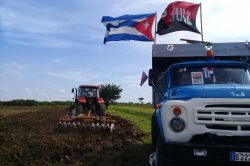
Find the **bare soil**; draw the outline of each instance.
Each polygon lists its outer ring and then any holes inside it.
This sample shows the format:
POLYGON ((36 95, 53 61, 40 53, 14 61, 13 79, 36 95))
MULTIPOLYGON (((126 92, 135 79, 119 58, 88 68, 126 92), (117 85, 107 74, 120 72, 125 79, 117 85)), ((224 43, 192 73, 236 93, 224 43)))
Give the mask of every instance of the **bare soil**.
POLYGON ((95 132, 89 131, 85 133, 69 132, 58 132, 54 130, 56 124, 60 116, 64 114, 65 109, 50 108, 52 109, 42 109, 38 111, 28 112, 4 116, 0 114, 0 165, 72 165, 95 166, 114 166, 118 165, 125 166, 130 166, 134 165, 138 166, 143 165, 148 165, 148 157, 150 146, 143 143, 142 139, 145 134, 141 132, 129 122, 116 116, 122 122, 116 125, 116 129, 113 133, 105 132, 95 132))

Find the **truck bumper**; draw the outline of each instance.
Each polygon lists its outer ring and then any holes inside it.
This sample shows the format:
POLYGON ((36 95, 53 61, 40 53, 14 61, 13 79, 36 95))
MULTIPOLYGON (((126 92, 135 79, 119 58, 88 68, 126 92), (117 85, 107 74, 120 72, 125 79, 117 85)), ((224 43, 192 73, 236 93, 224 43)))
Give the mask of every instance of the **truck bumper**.
POLYGON ((224 165, 250 165, 250 162, 235 161, 231 161, 230 156, 232 151, 239 152, 249 152, 250 154, 250 145, 247 146, 249 147, 239 147, 227 145, 199 145, 188 143, 182 144, 184 143, 178 144, 180 143, 169 143, 165 144, 164 149, 166 159, 174 163, 179 162, 177 161, 192 163, 196 164, 209 165, 219 164, 224 165), (196 156, 194 155, 194 151, 198 151, 196 150, 202 150, 207 152, 206 156, 196 156))

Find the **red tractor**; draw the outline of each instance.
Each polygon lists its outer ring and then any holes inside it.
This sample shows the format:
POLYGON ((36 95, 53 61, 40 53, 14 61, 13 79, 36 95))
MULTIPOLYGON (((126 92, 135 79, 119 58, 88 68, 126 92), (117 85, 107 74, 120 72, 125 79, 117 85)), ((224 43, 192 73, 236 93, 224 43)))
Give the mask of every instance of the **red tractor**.
POLYGON ((56 127, 56 129, 60 130, 69 129, 73 128, 83 130, 91 128, 92 129, 103 129, 107 130, 111 132, 114 128, 114 123, 116 122, 113 116, 110 115, 105 113, 106 107, 103 99, 99 97, 99 88, 98 86, 88 85, 80 85, 78 89, 73 87, 72 92, 74 95, 73 101, 69 108, 66 111, 65 116, 60 117, 59 121, 56 127))
POLYGON ((76 116, 80 114, 80 113, 84 113, 90 115, 92 115, 103 116, 106 108, 105 103, 103 99, 99 97, 99 88, 98 86, 90 85, 80 85, 78 89, 76 88, 72 88, 72 93, 74 93, 74 99, 73 97, 74 102, 74 104, 73 102, 75 108, 67 110, 66 114, 72 116, 76 116))

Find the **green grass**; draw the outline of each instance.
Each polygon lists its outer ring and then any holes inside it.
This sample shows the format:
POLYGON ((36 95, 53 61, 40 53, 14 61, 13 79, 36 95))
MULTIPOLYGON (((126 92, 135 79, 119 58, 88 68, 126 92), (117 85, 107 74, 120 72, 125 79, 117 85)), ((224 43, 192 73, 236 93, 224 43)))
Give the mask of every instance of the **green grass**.
POLYGON ((121 151, 122 157, 120 158, 129 158, 129 159, 125 165, 132 165, 143 166, 148 165, 148 156, 151 152, 151 117, 154 110, 151 106, 147 106, 143 105, 144 106, 123 105, 114 105, 110 106, 107 112, 111 113, 111 114, 120 116, 125 119, 129 120, 131 122, 139 129, 145 133, 147 135, 143 138, 142 142, 136 142, 132 145, 124 147, 125 148, 121 151))
POLYGON ((142 131, 148 135, 144 138, 145 143, 146 142, 150 142, 151 140, 150 136, 151 128, 151 117, 154 110, 153 109, 151 106, 135 106, 117 105, 112 105, 114 106, 110 106, 107 112, 112 113, 112 114, 121 116, 121 117, 130 121, 137 127, 142 131))

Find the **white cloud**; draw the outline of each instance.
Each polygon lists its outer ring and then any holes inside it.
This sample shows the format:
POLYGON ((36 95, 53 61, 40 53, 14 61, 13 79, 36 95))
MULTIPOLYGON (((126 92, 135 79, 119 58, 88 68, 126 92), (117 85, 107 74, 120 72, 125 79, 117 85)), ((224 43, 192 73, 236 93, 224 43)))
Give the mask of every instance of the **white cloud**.
POLYGON ((27 68, 28 66, 25 64, 20 64, 16 62, 12 62, 7 64, 4 66, 10 69, 17 70, 19 71, 27 68))
POLYGON ((2 79, 6 79, 7 78, 5 74, 2 73, 1 76, 2 79))
POLYGON ((55 12, 46 8, 39 8, 34 6, 34 4, 30 3, 22 2, 24 3, 18 2, 10 2, 4 1, 6 2, 2 4, 0 8, 0 13, 1 23, 3 28, 8 31, 14 31, 12 30, 18 31, 23 33, 44 34, 64 33, 63 32, 61 28, 62 24, 62 23, 57 21, 54 17, 55 12))
POLYGON ((128 76, 121 77, 121 83, 124 85, 132 87, 137 87, 138 89, 140 82, 140 75, 126 75, 128 76))
POLYGON ((121 94, 121 98, 117 101, 122 102, 138 102, 138 98, 140 97, 144 97, 144 102, 151 102, 152 100, 151 96, 152 92, 151 86, 150 88, 146 83, 142 86, 132 87, 123 87, 122 86, 123 90, 121 94))
MULTIPOLYGON (((3 29, 3 33, 6 40, 11 43, 14 44, 29 46, 48 47, 81 47, 84 41, 81 35, 84 35, 95 40, 101 37, 94 28, 87 28, 89 23, 89 22, 84 21, 81 9, 80 11, 74 9, 79 6, 75 6, 73 2, 68 4, 72 5, 72 9, 69 6, 67 10, 63 10, 62 6, 53 5, 49 5, 46 7, 40 7, 38 2, 30 0, 26 0, 24 1, 5 1, 1 4, 0 9, 0 21, 1 29, 3 29), (68 12, 69 8, 71 13, 68 12), (79 19, 80 16, 83 19, 79 19)), ((94 24, 89 26, 92 27, 96 27, 96 24, 94 24)), ((67 8, 66 6, 63 7, 67 8)))
POLYGON ((67 92, 66 89, 58 89, 58 92, 62 93, 66 93, 67 92))
POLYGON ((10 90, 8 88, 0 87, 0 91, 4 92, 8 92, 10 90))
POLYGON ((25 88, 25 92, 28 94, 33 94, 31 90, 29 88, 25 88))
POLYGON ((5 64, 2 66, 2 70, 5 71, 5 74, 1 75, 1 77, 4 77, 9 74, 12 74, 16 76, 20 76, 19 77, 23 75, 23 71, 24 71, 29 68, 31 67, 25 64, 21 64, 16 62, 12 62, 10 63, 5 64))
POLYGON ((42 98, 48 98, 49 96, 47 93, 37 88, 34 90, 35 94, 36 95, 40 96, 42 98))
POLYGON ((119 11, 117 12, 124 14, 141 14, 149 12, 153 13, 157 10, 156 9, 163 6, 165 8, 167 2, 165 2, 161 0, 137 0, 135 1, 119 1, 118 3, 114 3, 114 4, 111 9, 112 10, 115 12, 119 11))
POLYGON ((95 79, 99 78, 100 75, 97 73, 93 73, 91 72, 87 69, 78 68, 78 69, 70 71, 72 70, 70 70, 59 72, 49 72, 48 75, 64 79, 75 81, 86 83, 86 82, 95 80, 95 79))
POLYGON ((247 22, 247 17, 249 14, 249 9, 250 1, 237 1, 237 3, 234 2, 236 1, 221 0, 216 2, 214 1, 204 1, 203 4, 203 19, 204 37, 210 40, 219 42, 234 41, 235 41, 235 39, 239 37, 244 38, 239 41, 244 41, 244 40, 249 38, 250 23, 248 20, 247 22))
POLYGON ((61 58, 57 58, 57 59, 50 60, 55 63, 59 63, 65 61, 61 58))
POLYGON ((55 48, 76 47, 80 47, 81 45, 74 41, 68 40, 62 37, 59 37, 51 35, 33 34, 21 34, 18 32, 5 32, 5 35, 7 35, 7 40, 12 43, 15 44, 29 46, 35 46, 42 47, 55 48))
POLYGON ((34 89, 30 88, 25 88, 24 90, 25 94, 22 95, 22 98, 32 99, 41 100, 50 100, 50 97, 52 96, 47 95, 47 93, 43 90, 41 90, 37 88, 34 89))

